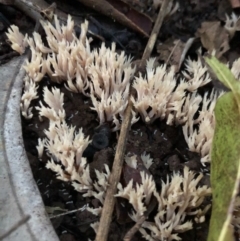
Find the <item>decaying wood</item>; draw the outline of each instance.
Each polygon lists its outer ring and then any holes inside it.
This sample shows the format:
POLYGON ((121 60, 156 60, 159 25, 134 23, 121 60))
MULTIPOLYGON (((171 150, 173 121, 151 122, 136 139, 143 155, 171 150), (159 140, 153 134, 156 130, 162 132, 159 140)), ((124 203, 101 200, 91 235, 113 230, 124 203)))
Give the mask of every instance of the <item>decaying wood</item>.
MULTIPOLYGON (((129 100, 125 115, 125 117, 121 127, 121 130, 118 142, 115 156, 112 171, 110 175, 109 184, 106 194, 104 204, 101 215, 99 226, 97 232, 95 241, 106 241, 108 236, 110 224, 112 220, 112 214, 114 209, 115 203, 115 199, 114 195, 116 194, 117 189, 117 185, 120 179, 121 171, 122 171, 123 159, 125 153, 125 149, 127 140, 128 132, 131 123, 132 113, 133 104, 129 96, 129 100)), ((172 1, 164 0, 159 12, 157 19, 146 47, 142 58, 140 63, 140 67, 138 66, 138 70, 142 68, 146 61, 150 56, 152 52, 154 46, 160 29, 166 13, 167 11, 168 3, 172 1)))

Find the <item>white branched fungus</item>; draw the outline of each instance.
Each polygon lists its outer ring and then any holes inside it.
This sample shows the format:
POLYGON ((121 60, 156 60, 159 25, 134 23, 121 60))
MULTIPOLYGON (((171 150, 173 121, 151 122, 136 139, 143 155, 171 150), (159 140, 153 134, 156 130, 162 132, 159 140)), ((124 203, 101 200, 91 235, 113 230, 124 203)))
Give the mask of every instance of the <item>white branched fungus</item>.
MULTIPOLYGON (((96 175, 97 179, 98 180, 93 183, 93 189, 88 189, 86 193, 82 196, 87 197, 93 197, 99 200, 102 205, 104 204, 105 196, 108 185, 110 174, 110 170, 108 166, 108 165, 105 164, 105 171, 107 172, 100 172, 97 170, 95 170, 96 175)), ((100 205, 98 208, 95 208, 87 207, 87 210, 97 216, 101 214, 102 208, 100 205)))
MULTIPOLYGON (((186 123, 183 127, 183 133, 186 141, 188 145, 190 151, 200 153, 202 165, 203 163, 210 162, 210 158, 209 153, 210 153, 211 145, 214 133, 215 123, 214 113, 214 109, 218 96, 216 92, 212 92, 208 98, 209 93, 205 93, 203 98, 198 95, 199 100, 198 107, 200 103, 203 105, 200 111, 197 110, 200 108, 193 108, 191 113, 189 114, 188 119, 186 123), (194 115, 198 112, 198 118, 194 120, 194 115)), ((189 107, 194 106, 193 104, 189 104, 189 107)), ((197 100, 196 96, 193 100, 197 100)))
POLYGON ((97 111, 99 118, 100 124, 113 121, 115 125, 114 130, 120 129, 120 123, 119 118, 121 121, 124 117, 124 113, 128 103, 129 90, 130 86, 130 81, 136 69, 131 67, 131 59, 126 56, 123 51, 120 55, 115 52, 116 45, 113 43, 111 48, 106 48, 104 44, 103 44, 100 49, 93 52, 94 56, 93 64, 89 68, 89 72, 91 81, 90 88, 91 97, 93 105, 93 110, 97 111))
POLYGON ((42 53, 38 52, 31 48, 31 53, 32 51, 30 63, 28 59, 23 67, 25 70, 30 79, 31 79, 36 83, 40 82, 45 75, 46 73, 46 64, 44 59, 43 58, 42 53))
POLYGON ((38 146, 37 144, 36 148, 38 152, 38 156, 40 160, 41 159, 43 155, 45 143, 46 141, 46 139, 44 139, 38 138, 38 146))
POLYGON ((208 72, 207 66, 203 65, 199 57, 197 61, 196 61, 189 59, 187 59, 186 64, 186 71, 184 71, 182 72, 188 84, 187 90, 191 92, 195 91, 200 87, 210 82, 211 80, 210 76, 208 72))
MULTIPOLYGON (((69 16, 68 21, 69 26, 62 26, 62 28, 66 30, 61 32, 59 35, 54 30, 54 37, 51 33, 48 28, 53 28, 52 24, 46 24, 42 21, 47 37, 48 43, 52 50, 52 53, 47 55, 46 61, 47 73, 53 81, 59 83, 64 81, 67 82, 66 87, 71 90, 75 92, 83 92, 88 86, 87 80, 88 72, 88 68, 91 63, 93 58, 90 49, 90 40, 86 36, 88 26, 88 22, 81 24, 81 34, 78 39, 74 31, 71 26, 70 22, 73 22, 69 16)), ((55 18, 55 25, 58 26, 59 22, 57 18, 55 18)))
POLYGON ((50 107, 48 107, 44 106, 41 101, 39 102, 41 107, 36 107, 37 110, 39 110, 40 120, 43 116, 45 117, 52 121, 64 121, 65 117, 65 111, 63 107, 64 101, 63 93, 61 93, 59 89, 56 88, 52 88, 52 92, 50 91, 49 91, 47 87, 44 87, 44 95, 43 95, 45 103, 50 107))
MULTIPOLYGON (((74 23, 69 15, 66 25, 61 25, 56 15, 54 18, 54 27, 49 21, 40 21, 46 33, 47 46, 45 46, 40 35, 34 31, 32 38, 27 38, 27 34, 25 37, 19 31, 18 27, 12 25, 9 29, 7 35, 9 40, 12 44, 11 47, 21 54, 23 54, 27 46, 30 45, 31 54, 31 58, 24 66, 26 73, 33 82, 38 83, 47 73, 52 81, 60 83, 65 81, 65 86, 70 90, 76 92, 84 92, 89 87, 88 76, 88 68, 93 60, 93 54, 90 50, 90 42, 91 40, 86 37, 88 25, 86 20, 81 26, 81 33, 78 39, 74 30, 74 23)), ((28 98, 24 107, 28 106, 30 109, 31 100, 28 98)), ((23 113, 28 119, 31 115, 25 115, 28 111, 25 107, 24 109, 25 113, 23 113)), ((30 91, 29 88, 25 88, 24 93, 30 91)), ((23 97, 27 96, 32 93, 26 93, 23 97)), ((27 82, 25 86, 29 85, 27 82)))
POLYGON ((20 107, 22 114, 26 119, 31 119, 33 115, 32 112, 32 107, 30 107, 31 101, 38 98, 37 91, 38 87, 37 87, 35 82, 31 80, 28 76, 25 76, 24 81, 24 92, 21 98, 20 107))
POLYGON ((134 169, 137 169, 137 161, 136 157, 138 156, 134 155, 131 155, 129 152, 125 157, 125 161, 128 166, 134 169))
MULTIPOLYGON (((129 167, 130 166, 132 168, 136 169, 137 167, 137 155, 133 155, 130 153, 128 153, 125 157, 125 161, 129 167)), ((146 154, 145 152, 141 155, 141 159, 143 162, 144 166, 148 169, 149 169, 153 162, 153 160, 150 156, 150 154, 146 154)))
POLYGON ((183 118, 185 115, 186 114, 182 113, 182 107, 185 101, 186 97, 186 93, 187 83, 182 80, 181 81, 177 87, 171 95, 171 96, 167 104, 166 119, 166 123, 169 125, 177 124, 181 124, 184 122, 183 119, 183 118))
POLYGON ((231 16, 228 16, 226 13, 226 22, 224 27, 228 32, 231 40, 235 34, 235 32, 240 30, 240 28, 239 21, 240 17, 238 16, 234 13, 232 13, 231 16))
POLYGON ((149 169, 152 164, 153 164, 153 160, 150 156, 150 154, 146 154, 145 151, 141 156, 141 158, 146 168, 149 169))
POLYGON ((27 35, 24 36, 22 33, 21 34, 18 27, 14 25, 11 25, 8 30, 8 34, 7 32, 6 34, 8 38, 11 43, 11 48, 20 54, 23 54, 25 52, 25 48, 28 46, 27 41, 27 35))
MULTIPOLYGON (((81 23, 81 35, 77 37, 74 30, 74 23, 69 15, 65 25, 60 23, 58 18, 54 15, 54 25, 47 21, 41 21, 46 37, 46 47, 39 33, 33 33, 33 38, 24 37, 16 26, 10 26, 7 35, 13 49, 22 55, 29 44, 32 55, 30 60, 25 63, 26 76, 24 80, 24 91, 21 101, 21 110, 24 117, 29 119, 33 116, 32 112, 31 101, 37 98, 37 85, 42 79, 47 74, 53 82, 63 83, 68 90, 77 93, 82 93, 92 99, 92 109, 97 112, 100 124, 107 122, 112 123, 112 131, 119 130, 123 120, 129 97, 130 81, 134 76, 135 68, 131 66, 131 60, 123 53, 117 53, 115 43, 108 49, 103 43, 100 49, 90 50, 91 39, 87 38, 88 22, 81 23)), ((183 125, 183 132, 190 151, 197 152, 201 154, 203 164, 210 161, 209 155, 215 124, 213 109, 218 97, 216 93, 206 94, 202 97, 195 91, 212 80, 199 58, 197 61, 187 60, 186 71, 182 72, 184 78, 177 81, 174 70, 164 65, 154 68, 155 59, 150 59, 147 63, 145 76, 134 77, 133 87, 136 91, 136 96, 131 98, 136 112, 132 111, 132 124, 138 120, 135 114, 139 114, 144 122, 150 123, 157 119, 165 119, 168 125, 183 125)), ((124 189, 119 182, 117 197, 125 198, 132 204, 133 212, 128 215, 136 222, 147 210, 151 198, 156 198, 158 202, 158 209, 154 219, 146 220, 139 230, 147 240, 156 241, 180 240, 178 233, 186 231, 192 228, 192 221, 186 221, 186 216, 195 216, 195 222, 204 222, 204 215, 210 206, 200 209, 201 204, 206 196, 210 195, 211 191, 207 186, 199 186, 202 173, 195 178, 195 174, 185 167, 182 175, 175 173, 170 180, 168 176, 166 183, 162 182, 162 189, 158 194, 155 184, 151 175, 141 172, 142 183, 134 187, 132 179, 124 189)), ((83 153, 90 142, 89 137, 85 138, 82 129, 77 130, 65 122, 64 97, 58 88, 49 89, 44 87, 44 101, 47 106, 40 102, 40 106, 36 107, 40 118, 44 117, 49 119, 49 127, 45 132, 46 138, 38 140, 37 150, 40 159, 45 151, 50 158, 46 166, 56 173, 58 178, 71 183, 78 192, 85 192, 84 197, 95 197, 103 206, 110 173, 109 167, 105 164, 105 172, 96 171, 96 180, 91 180, 89 166, 83 153)), ((234 35, 239 18, 232 14, 231 20, 228 16, 225 27, 229 32, 230 36, 234 35)), ((127 155, 125 160, 127 164, 133 168, 137 167, 137 155, 127 155)), ((147 169, 152 165, 152 158, 144 153, 140 156, 147 169)), ((238 80, 240 75, 239 67, 240 59, 233 62, 232 71, 238 80)), ((101 205, 96 209, 88 207, 88 211, 100 216, 102 209, 101 205)), ((98 222, 91 226, 97 231, 98 222)))
MULTIPOLYGON (((124 117, 125 110, 128 103, 128 99, 130 84, 130 80, 135 72, 135 68, 131 66, 131 59, 127 57, 124 53, 118 54, 115 50, 116 46, 112 43, 112 48, 106 48, 103 43, 99 50, 90 51, 90 44, 91 40, 86 37, 89 22, 85 21, 81 26, 81 35, 77 37, 74 30, 74 23, 69 15, 66 25, 61 24, 57 16, 54 16, 54 25, 47 21, 40 21, 46 33, 47 46, 44 45, 40 35, 36 33, 33 34, 33 38, 29 38, 27 41, 30 47, 32 53, 31 60, 27 61, 24 67, 28 76, 36 83, 40 81, 46 73, 54 82, 60 83, 64 82, 67 89, 76 93, 81 92, 86 95, 91 97, 93 105, 93 109, 97 111, 101 124, 105 122, 112 122, 114 125, 112 131, 120 130, 120 124, 124 117)), ((24 38, 14 26, 14 36, 9 35, 9 39, 13 41, 19 41, 16 36, 21 39, 24 38)), ((132 123, 137 121, 136 115, 133 111, 133 116, 132 123)), ((31 102, 28 100, 28 107, 31 102)))
POLYGON ((43 42, 40 34, 36 32, 33 32, 33 38, 28 38, 28 44, 31 49, 32 52, 33 50, 40 53, 44 54, 51 53, 52 51, 51 49, 45 46, 43 42))
POLYGON ((141 74, 139 77, 135 77, 133 84, 133 88, 135 88, 137 92, 137 96, 136 99, 132 97, 132 99, 134 106, 137 111, 141 116, 142 120, 148 123, 153 121, 158 118, 164 119, 166 116, 167 106, 168 102, 171 97, 171 94, 176 86, 176 80, 174 77, 174 72, 172 69, 168 72, 166 65, 159 66, 155 70, 154 65, 155 59, 150 59, 147 63, 147 73, 144 78, 141 74))
POLYGON ((187 72, 182 72, 187 79, 181 79, 178 85, 175 78, 175 74, 172 69, 168 70, 165 64, 154 69, 153 67, 154 63, 154 59, 150 59, 147 63, 146 69, 147 73, 146 77, 135 77, 133 85, 137 93, 137 97, 132 99, 135 108, 141 116, 142 120, 148 123, 153 121, 158 118, 163 119, 167 119, 167 124, 171 125, 176 124, 183 124, 187 121, 188 117, 193 111, 192 109, 195 109, 195 113, 199 107, 201 100, 200 96, 195 100, 196 94, 191 95, 187 95, 187 91, 193 91, 211 81, 206 67, 202 65, 200 61, 188 61, 187 66, 187 72))
POLYGON ((65 111, 63 108, 63 101, 64 97, 60 90, 55 88, 52 89, 52 92, 45 87, 44 90, 44 101, 50 108, 46 107, 41 103, 41 107, 38 107, 39 112, 39 116, 48 118, 50 122, 48 130, 45 130, 46 139, 39 140, 38 151, 41 157, 44 146, 47 152, 51 159, 46 166, 46 167, 57 173, 57 178, 66 181, 71 181, 75 189, 80 192, 87 190, 92 188, 92 181, 90 177, 89 167, 87 163, 86 158, 82 157, 84 151, 87 147, 90 142, 88 136, 86 139, 81 129, 76 132, 75 127, 70 127, 66 124, 65 119, 65 111))
POLYGON ((118 186, 119 191, 116 197, 121 197, 126 199, 133 205, 133 212, 129 214, 133 221, 137 222, 147 209, 150 200, 153 196, 157 199, 158 211, 154 218, 154 221, 144 221, 139 230, 146 240, 158 241, 178 240, 182 239, 177 234, 192 229, 192 221, 186 221, 186 216, 196 216, 195 221, 203 221, 202 215, 206 213, 207 210, 202 211, 200 207, 206 196, 211 195, 211 189, 206 186, 199 187, 199 182, 203 175, 201 174, 195 178, 195 174, 186 167, 183 169, 183 176, 175 172, 170 180, 168 176, 166 183, 162 182, 162 187, 160 192, 156 191, 155 184, 151 177, 141 172, 142 184, 137 184, 136 188, 133 187, 133 181, 132 179, 124 189, 120 183, 118 186))
POLYGON ((66 43, 69 43, 73 41, 75 37, 74 24, 74 23, 70 15, 68 15, 67 24, 65 25, 61 25, 56 15, 54 15, 54 26, 48 21, 41 21, 41 23, 44 29, 47 36, 47 39, 49 47, 55 52, 57 53, 58 51, 58 46, 61 41, 66 41, 66 43))
POLYGON ((130 204, 132 204, 134 210, 132 214, 130 214, 130 217, 136 222, 143 215, 146 210, 147 212, 147 207, 150 202, 151 198, 153 195, 154 191, 156 191, 156 187, 151 175, 149 175, 144 172, 140 172, 141 177, 142 181, 142 184, 136 184, 136 188, 134 188, 133 183, 133 178, 124 189, 121 184, 120 182, 118 185, 118 193, 114 196, 116 197, 120 197, 124 198, 128 200, 130 204))
POLYGON ((90 177, 89 167, 87 163, 86 158, 82 157, 83 152, 86 148, 90 142, 84 135, 81 128, 79 131, 75 131, 75 127, 68 127, 66 123, 54 122, 50 123, 49 130, 46 130, 45 133, 47 137, 45 146, 47 151, 51 158, 51 161, 48 162, 46 167, 57 173, 57 178, 66 181, 72 181, 75 189, 80 192, 87 190, 92 187, 92 181, 90 177))

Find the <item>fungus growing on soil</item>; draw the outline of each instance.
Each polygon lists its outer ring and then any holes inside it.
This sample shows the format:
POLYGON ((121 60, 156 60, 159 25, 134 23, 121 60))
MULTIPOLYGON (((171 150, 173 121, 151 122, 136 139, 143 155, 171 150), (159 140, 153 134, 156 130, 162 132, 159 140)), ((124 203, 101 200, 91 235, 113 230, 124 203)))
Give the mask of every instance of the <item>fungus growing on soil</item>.
POLYGON ((190 117, 186 123, 183 127, 183 133, 186 141, 190 150, 194 152, 200 153, 202 165, 206 163, 206 162, 210 162, 210 158, 209 154, 210 154, 211 145, 214 133, 215 123, 214 113, 214 109, 217 99, 220 96, 213 90, 210 95, 206 92, 203 98, 199 96, 199 100, 198 106, 201 102, 202 108, 198 112, 198 118, 194 120, 194 116, 197 112, 198 108, 194 110, 189 117, 190 117), (197 126, 197 128, 193 127, 197 126))
POLYGON ((174 124, 184 124, 188 118, 193 120, 194 114, 198 111, 202 98, 195 92, 198 88, 207 84, 211 79, 207 70, 206 66, 203 66, 199 59, 198 61, 187 60, 187 71, 183 71, 182 73, 185 78, 182 78, 178 84, 173 69, 167 69, 166 65, 159 66, 155 69, 153 68, 155 60, 151 58, 147 63, 146 71, 147 73, 145 77, 135 77, 133 85, 137 92, 137 97, 132 99, 135 108, 140 115, 143 121, 147 123, 152 122, 158 118, 163 119, 167 119, 167 124, 173 125, 174 124), (192 95, 188 92, 194 92, 192 95))
POLYGON ((24 92, 21 98, 20 108, 23 116, 27 119, 31 119, 33 116, 32 111, 33 107, 30 107, 31 101, 38 98, 38 96, 37 91, 38 87, 35 82, 31 80, 28 76, 25 76, 24 81, 25 82, 24 87, 24 92))
POLYGON ((142 183, 133 187, 133 178, 124 189, 120 183, 118 186, 118 193, 114 196, 127 199, 132 206, 133 210, 128 214, 135 223, 141 218, 147 210, 152 198, 157 198, 157 213, 155 214, 154 221, 148 221, 147 219, 142 224, 139 230, 146 240, 182 240, 177 234, 192 229, 192 221, 187 221, 184 219, 188 216, 195 216, 195 222, 203 222, 205 219, 204 215, 210 207, 210 206, 205 207, 203 212, 200 207, 206 197, 211 195, 211 189, 206 186, 198 187, 199 182, 203 176, 201 173, 196 179, 195 174, 186 167, 184 167, 183 176, 178 173, 174 173, 170 180, 168 176, 166 183, 162 181, 162 187, 160 193, 156 189, 155 183, 152 178, 153 177, 141 171, 141 177, 142 183))
POLYGON ((41 107, 36 107, 39 111, 40 118, 45 117, 49 119, 49 129, 44 131, 46 138, 42 140, 39 140, 38 150, 41 157, 42 153, 43 146, 45 147, 50 159, 47 164, 46 168, 50 169, 56 173, 58 178, 64 181, 68 181, 73 182, 73 185, 76 190, 81 192, 82 190, 91 189, 92 187, 92 181, 90 177, 89 169, 86 158, 83 157, 83 153, 91 141, 85 137, 81 129, 76 132, 75 127, 69 127, 65 120, 65 111, 63 108, 63 94, 60 93, 59 89, 52 89, 52 92, 45 87, 44 90, 44 101, 50 108, 46 107, 40 102, 41 107))
POLYGON ((210 82, 211 80, 209 73, 207 71, 207 66, 203 65, 199 57, 197 61, 194 61, 188 58, 186 61, 186 71, 184 71, 182 72, 184 77, 186 78, 188 85, 187 90, 191 92, 193 92, 195 91, 202 86, 203 86, 210 82))
MULTIPOLYGON (((128 166, 132 168, 137 169, 137 163, 138 165, 137 159, 137 155, 129 153, 125 156, 125 161, 128 166)), ((148 170, 153 163, 153 159, 149 156, 151 155, 144 153, 142 154, 141 155, 141 159, 144 165, 148 170)))
POLYGON ((167 106, 171 97, 171 95, 177 83, 175 78, 173 69, 168 71, 166 65, 159 66, 155 70, 154 65, 155 59, 150 59, 147 63, 146 69, 147 73, 144 78, 141 74, 139 77, 135 77, 133 84, 133 88, 135 88, 137 92, 137 98, 132 97, 133 104, 135 108, 140 115, 143 121, 147 123, 152 122, 158 118, 162 119, 166 118, 167 106))
MULTIPOLYGON (((147 62, 146 75, 134 76, 136 68, 131 65, 131 58, 127 57, 124 52, 117 53, 115 43, 108 49, 103 43, 99 49, 91 50, 91 40, 87 36, 88 23, 84 22, 81 26, 81 33, 79 37, 75 34, 73 21, 69 15, 66 25, 61 24, 55 15, 53 25, 47 21, 40 22, 45 30, 47 46, 45 46, 39 34, 34 33, 32 38, 23 37, 16 28, 9 30, 8 38, 12 43, 13 48, 23 53, 25 47, 25 42, 29 44, 32 55, 30 60, 25 63, 26 76, 24 80, 24 91, 21 101, 21 110, 24 117, 29 119, 33 118, 33 109, 37 110, 41 120, 48 118, 48 127, 44 130, 45 138, 39 139, 37 148, 40 159, 44 154, 49 157, 46 167, 50 169, 57 174, 57 178, 72 184, 76 191, 83 193, 82 197, 96 198, 100 203, 94 208, 90 207, 86 209, 95 215, 100 215, 111 170, 109 166, 104 164, 105 171, 94 170, 97 178, 92 179, 90 175, 90 166, 84 154, 89 148, 93 148, 95 153, 109 146, 109 133, 96 130, 91 141, 89 137, 85 137, 83 129, 67 124, 64 106, 64 97, 59 88, 53 88, 43 87, 43 101, 36 106, 31 106, 31 101, 38 98, 38 85, 46 74, 53 83, 63 84, 70 92, 82 94, 91 101, 91 109, 97 112, 100 126, 106 124, 111 131, 119 130, 124 116, 129 97, 130 81, 133 77, 133 86, 137 94, 131 97, 136 112, 133 112, 132 124, 138 121, 137 115, 139 114, 143 122, 150 124, 157 120, 165 120, 168 125, 183 125, 182 130, 189 149, 200 154, 202 158, 202 163, 210 162, 209 156, 215 123, 213 111, 218 94, 214 91, 210 94, 206 93, 203 97, 197 93, 197 89, 211 81, 206 68, 201 62, 188 60, 186 71, 181 73, 183 77, 177 81, 174 71, 165 65, 154 68, 155 59, 151 59, 147 62)), ((134 209, 128 214, 135 223, 144 214, 152 198, 157 199, 157 210, 153 219, 145 221, 139 230, 146 240, 180 240, 178 233, 186 231, 192 228, 192 221, 187 221, 186 217, 195 216, 195 222, 204 221, 204 216, 209 207, 200 207, 205 197, 210 195, 211 189, 206 186, 201 186, 199 182, 203 175, 196 175, 185 166, 182 175, 175 172, 171 178, 167 177, 166 183, 162 181, 162 187, 157 189, 153 176, 145 171, 140 172, 141 181, 134 188, 133 179, 124 187, 120 182, 118 186, 119 191, 115 196, 127 199, 134 209)), ((125 156, 126 163, 132 168, 137 169, 137 153, 125 156)), ((149 154, 142 154, 141 158, 146 170, 154 163, 149 154)), ((98 224, 96 223, 91 226, 96 230, 98 224)))
MULTIPOLYGON (((91 108, 96 111, 97 111, 99 118, 100 125, 106 122, 113 122, 115 126, 114 125, 113 131, 120 130, 120 120, 123 120, 124 116, 124 113, 128 103, 129 90, 130 86, 130 80, 135 72, 135 67, 131 67, 131 59, 126 56, 123 51, 120 55, 116 53, 116 45, 113 43, 111 49, 108 48, 107 49, 103 43, 99 51, 95 50, 93 53, 94 58, 93 62, 89 67, 89 72, 91 81, 90 86, 90 96, 94 107, 91 108)), ((132 118, 132 124, 138 120, 136 118, 132 118)))
POLYGON ((20 54, 23 54, 25 52, 25 48, 26 48, 28 44, 27 43, 27 35, 25 36, 21 33, 20 32, 18 27, 14 25, 11 25, 8 30, 8 33, 6 33, 7 37, 11 44, 11 48, 20 54))

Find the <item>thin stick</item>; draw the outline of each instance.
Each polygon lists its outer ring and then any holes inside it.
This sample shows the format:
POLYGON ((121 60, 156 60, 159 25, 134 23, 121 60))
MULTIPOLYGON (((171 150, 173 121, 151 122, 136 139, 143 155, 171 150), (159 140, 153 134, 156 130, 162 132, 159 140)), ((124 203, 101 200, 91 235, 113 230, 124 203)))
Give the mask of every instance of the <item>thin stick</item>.
POLYGON ((183 62, 188 51, 192 45, 195 39, 196 38, 189 38, 185 45, 185 46, 182 52, 181 57, 179 62, 178 67, 176 71, 180 71, 178 70, 180 69, 183 62))
POLYGON ((146 219, 147 217, 144 215, 140 217, 135 225, 128 231, 124 237, 124 239, 122 240, 126 241, 130 241, 134 235, 140 228, 143 223, 146 219))
POLYGON ((119 181, 121 173, 123 162, 123 156, 125 151, 127 135, 129 130, 132 116, 131 112, 132 110, 132 102, 129 97, 129 103, 126 111, 124 120, 122 124, 121 130, 118 142, 115 156, 112 171, 109 180, 109 186, 106 193, 104 204, 101 215, 99 227, 96 236, 96 241, 106 241, 107 239, 108 234, 110 225, 112 219, 112 215, 115 203, 115 198, 114 196, 117 190, 117 185, 119 181))
MULTIPOLYGON (((126 111, 124 120, 122 124, 121 130, 118 142, 112 170, 109 180, 109 186, 106 193, 104 204, 102 211, 99 225, 96 236, 95 241, 106 241, 108 236, 110 224, 112 219, 112 215, 115 203, 115 198, 114 196, 117 190, 117 185, 119 181, 122 169, 123 162, 123 158, 125 151, 128 132, 130 126, 132 115, 132 110, 133 104, 130 97, 131 95, 130 93, 128 105, 126 111)), ((143 67, 146 61, 150 56, 152 52, 154 46, 161 26, 167 9, 168 4, 173 0, 164 0, 164 1, 158 14, 158 16, 154 26, 150 37, 144 52, 140 65, 140 69, 143 67)))
POLYGON ((172 57, 173 54, 177 46, 179 45, 180 41, 181 40, 177 40, 177 42, 174 46, 168 57, 167 62, 166 60, 166 64, 167 66, 169 62, 171 57, 172 57))
POLYGON ((22 219, 19 221, 7 231, 2 235, 0 236, 0 240, 2 240, 8 236, 14 231, 19 228, 19 227, 25 223, 30 219, 30 215, 25 216, 23 219, 22 219))
POLYGON ((138 219, 136 223, 125 235, 123 240, 126 241, 130 241, 134 235, 141 227, 144 222, 148 217, 153 210, 156 206, 158 202, 156 198, 152 198, 148 206, 147 212, 146 210, 143 215, 138 219))
POLYGON ((74 213, 80 211, 84 211, 86 209, 87 205, 86 205, 82 207, 74 210, 69 211, 59 214, 51 216, 48 217, 51 219, 58 218, 59 217, 74 213))
POLYGON ((159 12, 154 26, 152 32, 145 49, 142 57, 141 64, 140 68, 143 68, 144 64, 145 66, 146 61, 150 56, 152 52, 154 46, 160 29, 162 25, 165 16, 168 11, 168 6, 172 6, 171 5, 172 0, 164 0, 162 4, 159 12))

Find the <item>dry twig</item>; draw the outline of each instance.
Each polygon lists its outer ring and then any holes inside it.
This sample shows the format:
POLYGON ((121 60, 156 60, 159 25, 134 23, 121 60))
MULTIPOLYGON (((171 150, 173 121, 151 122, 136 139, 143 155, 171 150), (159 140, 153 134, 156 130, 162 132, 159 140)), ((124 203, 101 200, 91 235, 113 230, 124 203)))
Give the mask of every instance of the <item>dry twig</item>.
POLYGON ((167 12, 169 12, 168 10, 168 6, 172 6, 171 5, 172 0, 167 1, 165 0, 164 0, 161 7, 157 17, 156 21, 149 39, 143 54, 141 61, 140 68, 141 68, 145 65, 146 61, 150 56, 152 52, 154 46, 160 29, 162 25, 164 18, 165 17, 167 12))
POLYGON ((51 219, 57 218, 63 216, 74 213, 80 211, 84 211, 85 210, 87 206, 83 206, 83 207, 69 211, 59 214, 50 216, 48 217, 51 219))
POLYGON ((130 127, 131 120, 132 116, 131 112, 132 110, 132 103, 129 97, 129 103, 126 112, 124 120, 122 124, 120 135, 118 141, 116 152, 115 156, 112 171, 109 180, 109 186, 106 193, 104 204, 101 215, 99 227, 96 236, 96 241, 103 241, 107 240, 108 233, 112 217, 112 215, 115 203, 115 198, 114 196, 117 190, 117 185, 119 181, 121 173, 123 162, 123 158, 125 150, 126 144, 127 134, 130 127))
POLYGON ((124 240, 125 241, 130 241, 134 235, 139 229, 143 223, 146 219, 147 217, 144 215, 143 215, 132 228, 128 231, 124 237, 123 241, 124 240))
POLYGON ((126 241, 130 241, 136 232, 140 229, 141 225, 142 225, 149 215, 153 210, 156 206, 157 204, 157 200, 156 198, 152 198, 150 203, 149 203, 147 211, 145 212, 143 216, 140 217, 140 219, 138 219, 137 223, 126 233, 123 240, 126 241))

